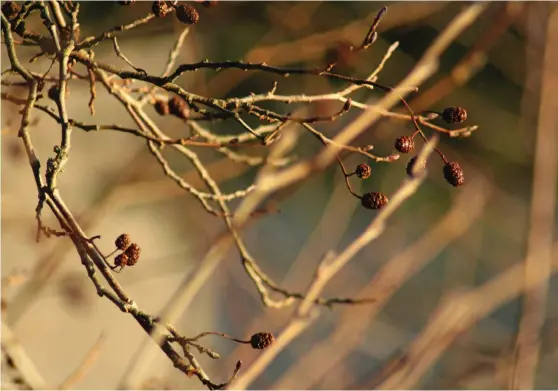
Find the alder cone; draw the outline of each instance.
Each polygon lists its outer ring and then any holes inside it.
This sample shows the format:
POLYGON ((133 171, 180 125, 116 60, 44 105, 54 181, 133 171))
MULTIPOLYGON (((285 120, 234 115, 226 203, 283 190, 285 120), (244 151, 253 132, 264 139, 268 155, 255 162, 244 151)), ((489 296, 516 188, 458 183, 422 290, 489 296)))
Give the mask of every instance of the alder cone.
POLYGON ((161 18, 166 16, 171 12, 171 8, 165 1, 157 0, 152 3, 152 11, 155 16, 161 18))
POLYGON ((128 259, 127 266, 131 266, 135 265, 138 261, 140 257, 141 251, 141 249, 138 244, 134 243, 133 243, 126 249, 125 254, 127 255, 128 259))
POLYGON ((386 195, 380 192, 371 192, 369 193, 365 193, 362 197, 361 202, 362 206, 368 209, 380 209, 388 203, 388 199, 386 195))
POLYGON ((444 109, 441 114, 442 119, 447 123, 460 123, 464 122, 467 118, 467 111, 461 107, 457 106, 455 107, 449 107, 444 109))
POLYGON ((260 332, 262 333, 257 333, 253 335, 252 336, 250 342, 252 348, 257 349, 264 349, 272 345, 275 340, 273 335, 270 333, 260 332))
POLYGON ((168 101, 164 100, 158 100, 154 103, 154 107, 157 113, 162 116, 168 115, 170 112, 168 101))
POLYGON ((124 251, 131 243, 131 239, 129 235, 125 233, 118 236, 118 237, 115 241, 115 246, 120 250, 124 251))
POLYGON ((464 184, 464 178, 463 171, 458 162, 449 162, 444 166, 443 171, 444 176, 447 182, 454 186, 454 187, 458 187, 464 184))
POLYGON ((50 87, 47 93, 49 99, 56 101, 59 97, 59 90, 57 86, 54 85, 50 87))
POLYGON ((358 177, 362 179, 367 179, 371 174, 371 168, 368 164, 364 163, 358 165, 355 171, 357 176, 358 177))
POLYGON ((185 24, 192 25, 198 23, 199 19, 199 14, 196 9, 192 6, 188 4, 184 5, 176 6, 176 16, 179 21, 185 24))
POLYGON ((404 153, 409 153, 413 148, 414 150, 414 140, 410 137, 406 136, 402 136, 397 138, 394 144, 395 147, 399 152, 404 153))
POLYGON ((128 263, 128 257, 126 253, 124 253, 117 255, 115 258, 115 265, 121 267, 126 266, 128 263))
POLYGON ((188 114, 189 110, 188 106, 186 102, 182 97, 178 96, 172 96, 174 97, 170 99, 168 103, 170 113, 178 117, 183 119, 187 119, 188 114))

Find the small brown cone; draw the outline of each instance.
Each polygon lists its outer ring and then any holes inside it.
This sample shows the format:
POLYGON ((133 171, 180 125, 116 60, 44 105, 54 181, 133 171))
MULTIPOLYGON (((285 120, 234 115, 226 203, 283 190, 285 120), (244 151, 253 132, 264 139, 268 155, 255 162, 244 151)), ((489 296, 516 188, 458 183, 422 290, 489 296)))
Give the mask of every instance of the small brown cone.
POLYGON ((445 108, 441 114, 442 119, 447 123, 460 123, 464 122, 467 118, 467 111, 461 107, 457 106, 455 107, 451 107, 445 108))
POLYGON ((157 0, 152 3, 152 11, 155 16, 161 18, 165 17, 169 13, 171 12, 171 8, 166 2, 161 0, 157 0))
POLYGON ((199 14, 195 8, 189 4, 184 5, 179 5, 176 9, 176 16, 179 21, 185 24, 192 25, 198 23, 199 19, 199 14))
POLYGON ((253 335, 252 336, 250 342, 252 348, 257 349, 264 349, 272 345, 275 341, 274 336, 270 333, 265 333, 261 332, 253 335))
POLYGON ((118 236, 118 237, 115 241, 115 245, 118 249, 123 251, 126 250, 131 243, 131 239, 129 235, 125 233, 118 236))
POLYGON ((182 97, 178 96, 172 96, 174 97, 170 99, 168 103, 170 113, 178 117, 183 119, 187 119, 188 118, 189 110, 188 106, 186 102, 182 97))
POLYGON ((162 116, 168 115, 170 112, 168 101, 164 100, 156 100, 154 104, 154 107, 157 113, 162 116))
POLYGON ((386 195, 380 192, 371 192, 369 193, 365 193, 362 197, 361 202, 362 206, 368 209, 380 209, 388 203, 388 199, 386 195))
POLYGON ((456 187, 458 187, 464 184, 464 178, 463 171, 458 162, 449 162, 444 166, 443 171, 444 176, 447 182, 456 187))
POLYGON ((123 267, 127 265, 129 260, 128 261, 128 257, 126 253, 124 253, 117 255, 115 258, 115 265, 119 267, 123 267))
POLYGON ((128 258, 127 263, 128 266, 132 266, 136 264, 138 261, 140 257, 141 251, 141 249, 138 244, 134 243, 133 243, 126 249, 125 254, 126 254, 128 258))
POLYGON ((368 164, 364 163, 360 164, 359 164, 356 169, 355 172, 357 176, 358 177, 362 179, 366 179, 370 177, 371 173, 371 168, 368 164))
POLYGON ((397 138, 394 144, 396 150, 402 153, 408 153, 412 150, 414 149, 414 140, 410 137, 406 136, 402 136, 397 138))

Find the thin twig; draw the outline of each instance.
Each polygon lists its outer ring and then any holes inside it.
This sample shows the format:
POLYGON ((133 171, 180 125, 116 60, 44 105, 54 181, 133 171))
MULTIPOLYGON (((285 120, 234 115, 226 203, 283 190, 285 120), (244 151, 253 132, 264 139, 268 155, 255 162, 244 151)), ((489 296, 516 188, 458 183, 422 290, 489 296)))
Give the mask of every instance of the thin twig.
POLYGON ((142 73, 146 73, 146 71, 133 65, 129 59, 122 53, 118 44, 116 35, 110 38, 112 39, 113 45, 114 50, 118 57, 119 57, 123 60, 131 67, 136 71, 142 73))
POLYGON ((86 38, 80 42, 76 46, 76 50, 79 50, 92 47, 104 40, 109 39, 115 36, 117 32, 126 31, 147 23, 156 17, 151 13, 146 16, 128 24, 123 25, 115 27, 112 29, 105 32, 98 36, 94 37, 90 37, 86 38))

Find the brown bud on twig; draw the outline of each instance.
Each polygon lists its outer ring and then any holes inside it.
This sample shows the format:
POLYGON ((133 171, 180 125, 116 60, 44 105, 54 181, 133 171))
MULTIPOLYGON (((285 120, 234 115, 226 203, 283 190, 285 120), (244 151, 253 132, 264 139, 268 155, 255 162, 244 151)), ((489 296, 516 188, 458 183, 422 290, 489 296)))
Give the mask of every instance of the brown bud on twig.
POLYGON ((118 237, 115 241, 115 245, 118 249, 123 251, 126 250, 131 243, 131 239, 129 235, 125 233, 118 236, 118 237))
POLYGON ((460 123, 464 122, 467 118, 467 111, 461 107, 457 106, 458 107, 449 107, 444 109, 441 114, 442 119, 447 123, 460 123))
POLYGON ((414 150, 414 141, 411 137, 405 136, 401 136, 396 139, 394 145, 397 150, 398 151, 402 153, 409 153, 413 148, 414 150))
POLYGON ((188 4, 184 5, 176 6, 176 16, 179 21, 185 24, 192 25, 198 23, 199 19, 199 14, 196 9, 192 6, 188 4))
POLYGON ((252 336, 250 342, 252 348, 257 349, 264 349, 272 345, 275 340, 273 335, 270 333, 265 333, 261 332, 253 335, 252 336))
POLYGON ((357 176, 358 177, 362 179, 367 179, 371 174, 371 168, 368 164, 364 163, 360 164, 359 164, 356 169, 355 172, 357 176))
POLYGON ((155 16, 161 18, 165 17, 167 14, 171 12, 171 8, 165 1, 159 0, 157 0, 152 3, 152 11, 155 16))
POLYGON ((447 182, 456 187, 458 187, 464 184, 464 178, 463 171, 458 162, 449 162, 444 166, 443 171, 444 176, 447 182))
POLYGON ((374 43, 377 39, 378 34, 377 34, 376 30, 379 23, 384 14, 387 12, 387 7, 383 6, 380 10, 376 16, 366 36, 362 45, 363 48, 366 48, 374 43))
POLYGON ((361 201, 362 206, 368 209, 380 209, 385 206, 388 202, 387 196, 380 192, 369 192, 371 193, 366 193, 362 196, 361 201))

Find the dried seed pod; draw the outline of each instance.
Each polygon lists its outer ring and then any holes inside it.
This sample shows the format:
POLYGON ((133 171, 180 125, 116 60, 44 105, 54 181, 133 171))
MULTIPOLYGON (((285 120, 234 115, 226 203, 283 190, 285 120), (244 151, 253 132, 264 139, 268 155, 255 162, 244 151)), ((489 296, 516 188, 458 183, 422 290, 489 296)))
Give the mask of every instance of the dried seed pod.
POLYGON ((358 177, 362 179, 367 179, 371 174, 371 168, 368 164, 364 163, 360 164, 359 164, 356 169, 355 172, 357 176, 358 177))
POLYGON ((135 265, 138 261, 141 253, 141 249, 138 244, 134 243, 133 243, 129 245, 125 252, 128 258, 127 266, 131 266, 135 265))
POLYGON ((397 151, 401 152, 402 153, 409 153, 413 148, 414 150, 414 141, 411 137, 405 136, 401 136, 396 139, 394 145, 397 151))
POLYGON ((155 101, 154 106, 155 109, 159 115, 164 116, 169 114, 170 113, 169 104, 167 100, 159 100, 159 99, 155 101))
POLYGON ((182 97, 176 95, 172 97, 168 103, 170 113, 178 117, 183 119, 187 119, 189 111, 188 106, 186 102, 182 97))
POLYGON ((198 23, 199 19, 199 14, 196 9, 192 6, 188 4, 184 5, 176 6, 176 16, 179 21, 185 24, 192 25, 198 23))
POLYGON ((126 250, 131 243, 131 239, 129 235, 125 233, 118 236, 118 237, 115 241, 115 245, 118 249, 123 251, 126 250))
POLYGON ((152 3, 152 11, 155 16, 161 18, 165 17, 167 14, 171 12, 172 8, 164 1, 161 0, 157 0, 152 3))
POLYGON ((443 171, 444 176, 447 182, 456 187, 460 186, 464 184, 464 178, 463 171, 458 162, 449 162, 444 166, 443 171))
POLYGON ((49 98, 50 99, 55 101, 59 99, 59 88, 55 85, 54 85, 50 87, 47 93, 47 94, 49 98))
POLYGON ((369 193, 365 193, 362 197, 361 202, 362 206, 368 209, 380 209, 388 203, 388 199, 386 195, 380 192, 371 192, 369 193))
POLYGON ((267 333, 261 332, 253 335, 252 336, 250 342, 252 348, 257 349, 264 349, 272 345, 275 341, 274 337, 271 333, 267 333))
POLYGON ((10 22, 14 20, 17 16, 19 13, 21 9, 20 5, 15 1, 7 1, 2 5, 1 10, 4 15, 10 22))
POLYGON ((464 122, 467 118, 467 111, 461 107, 457 106, 458 107, 448 107, 443 110, 441 114, 442 119, 447 123, 460 123, 464 122))
POLYGON ((129 260, 128 259, 128 255, 125 253, 124 253, 117 255, 115 258, 115 266, 119 267, 123 267, 127 265, 129 260))
POLYGON ((417 162, 417 156, 413 156, 409 161, 406 168, 407 175, 412 178, 414 177, 413 172, 414 166, 418 164, 417 168, 416 170, 419 172, 425 169, 426 168, 426 164, 425 160, 422 160, 418 163, 417 162))

